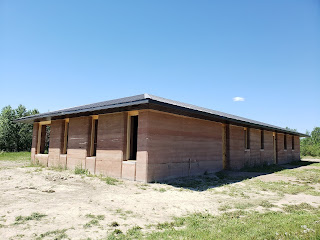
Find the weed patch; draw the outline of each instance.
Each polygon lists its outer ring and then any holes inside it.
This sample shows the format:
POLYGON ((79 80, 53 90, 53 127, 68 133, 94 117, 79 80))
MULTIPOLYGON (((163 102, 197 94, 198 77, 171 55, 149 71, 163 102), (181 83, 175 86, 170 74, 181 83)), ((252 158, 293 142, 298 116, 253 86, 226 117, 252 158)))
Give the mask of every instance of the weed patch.
POLYGON ((48 215, 42 214, 36 212, 34 213, 33 213, 29 216, 21 216, 21 215, 16 217, 15 219, 15 223, 13 224, 21 224, 26 222, 27 221, 34 220, 39 221, 44 217, 48 215))
POLYGON ((115 210, 115 213, 120 216, 121 216, 121 218, 126 220, 127 218, 128 217, 133 215, 133 211, 129 210, 124 211, 124 210, 119 208, 115 210))
POLYGON ((105 216, 103 215, 98 215, 88 214, 84 217, 89 218, 93 220, 91 220, 82 227, 87 228, 91 228, 92 226, 96 226, 100 225, 99 222, 99 220, 104 220, 105 218, 105 216))
POLYGON ((85 228, 91 228, 93 226, 98 226, 99 225, 99 221, 96 219, 92 219, 92 220, 85 224, 84 227, 85 228))
POLYGON ((89 218, 95 219, 98 220, 104 220, 105 218, 105 216, 103 215, 99 215, 87 214, 86 217, 89 218))
POLYGON ((110 226, 113 227, 118 227, 119 225, 119 223, 115 221, 111 223, 110 226))
POLYGON ((63 230, 59 230, 49 231, 45 233, 39 235, 36 239, 36 240, 40 240, 47 237, 53 237, 54 240, 59 240, 63 239, 68 238, 67 234, 65 232, 68 230, 66 229, 61 229, 63 230))
POLYGON ((108 184, 109 185, 116 185, 121 182, 120 181, 114 178, 106 176, 98 175, 100 176, 91 174, 88 170, 77 167, 75 169, 75 174, 81 175, 89 177, 96 177, 100 179, 102 181, 108 184))
POLYGON ((100 176, 99 179, 103 181, 109 185, 118 185, 116 184, 120 183, 120 181, 114 178, 110 177, 104 177, 100 176))
POLYGON ((74 172, 75 174, 80 175, 88 175, 89 173, 89 171, 80 167, 75 167, 74 172))

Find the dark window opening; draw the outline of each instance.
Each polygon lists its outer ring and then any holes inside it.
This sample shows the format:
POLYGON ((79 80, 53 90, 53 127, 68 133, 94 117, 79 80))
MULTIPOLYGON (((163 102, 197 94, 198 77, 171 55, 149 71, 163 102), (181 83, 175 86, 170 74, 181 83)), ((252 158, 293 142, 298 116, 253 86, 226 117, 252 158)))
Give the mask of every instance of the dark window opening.
POLYGON ((94 128, 93 135, 94 133, 93 140, 93 149, 92 156, 96 156, 97 146, 97 139, 98 123, 98 119, 95 119, 93 123, 94 124, 94 128))
POLYGON ((294 142, 294 136, 292 136, 292 149, 293 151, 295 147, 294 142))
POLYGON ((245 128, 244 131, 245 146, 245 149, 250 149, 250 133, 249 128, 245 128))
POLYGON ((131 116, 130 119, 130 143, 129 156, 129 160, 136 160, 137 148, 137 144, 138 126, 138 116, 131 116))
POLYGON ((40 147, 40 154, 48 154, 49 152, 50 135, 50 125, 42 125, 41 130, 41 137, 40 142, 41 140, 40 147))
POLYGON ((264 132, 265 131, 261 130, 261 149, 264 149, 264 132))
POLYGON ((284 135, 284 148, 286 151, 287 147, 287 137, 288 136, 284 135))

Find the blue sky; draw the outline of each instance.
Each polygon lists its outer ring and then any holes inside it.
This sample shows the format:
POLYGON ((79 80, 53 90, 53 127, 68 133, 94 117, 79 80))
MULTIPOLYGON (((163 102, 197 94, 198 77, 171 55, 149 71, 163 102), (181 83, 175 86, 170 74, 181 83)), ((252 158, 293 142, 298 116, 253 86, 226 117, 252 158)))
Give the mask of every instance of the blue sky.
POLYGON ((225 112, 284 127, 297 128, 301 133, 320 125, 320 2, 315 0, 215 1, 190 1, 182 0, 144 1, 140 0, 132 1, 61 1, 24 1, 0 0, 0 108, 9 105, 15 107, 21 103, 29 109, 37 108, 42 112, 144 93, 152 94, 225 112), (242 97, 245 101, 233 101, 234 97, 242 97))

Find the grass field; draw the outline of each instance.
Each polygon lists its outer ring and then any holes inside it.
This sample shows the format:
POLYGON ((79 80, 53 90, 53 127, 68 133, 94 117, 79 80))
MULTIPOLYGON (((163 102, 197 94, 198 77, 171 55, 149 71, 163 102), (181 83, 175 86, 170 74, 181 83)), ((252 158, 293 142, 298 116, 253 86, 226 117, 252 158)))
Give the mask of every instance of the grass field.
POLYGON ((3 160, 10 161, 26 161, 31 160, 31 153, 29 152, 0 152, 0 161, 5 161, 3 160))
POLYGON ((181 178, 165 183, 148 184, 92 175, 87 171, 77 168, 73 171, 62 169, 47 168, 30 165, 30 152, 0 153, 0 192, 2 199, 2 206, 0 206, 0 236, 4 239, 139 239, 262 239, 320 239, 320 163, 303 161, 281 166, 274 165, 242 169, 242 172, 223 172, 196 177, 181 178))
POLYGON ((114 233, 109 236, 108 239, 168 239, 236 239, 244 240, 251 239, 319 239, 320 233, 320 209, 303 204, 294 206, 285 210, 285 212, 279 212, 269 211, 264 213, 260 213, 255 211, 244 211, 242 210, 225 213, 219 216, 214 216, 209 214, 201 213, 192 214, 185 217, 176 218, 173 222, 162 223, 157 225, 157 230, 147 234, 142 234, 141 229, 137 228, 132 228, 125 234, 114 233))

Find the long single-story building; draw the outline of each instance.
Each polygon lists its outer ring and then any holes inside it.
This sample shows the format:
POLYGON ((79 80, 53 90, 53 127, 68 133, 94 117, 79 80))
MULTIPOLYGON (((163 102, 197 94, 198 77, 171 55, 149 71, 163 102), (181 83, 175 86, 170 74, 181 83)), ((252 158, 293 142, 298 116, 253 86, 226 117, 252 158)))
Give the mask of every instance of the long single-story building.
POLYGON ((33 136, 31 154, 32 161, 47 166, 60 166, 72 169, 77 167, 86 169, 93 174, 102 174, 107 176, 146 182, 160 181, 172 178, 210 173, 226 169, 239 169, 245 166, 254 166, 264 164, 282 164, 300 160, 300 138, 308 135, 275 126, 244 118, 167 99, 147 94, 134 96, 29 116, 15 121, 33 123, 33 136))

